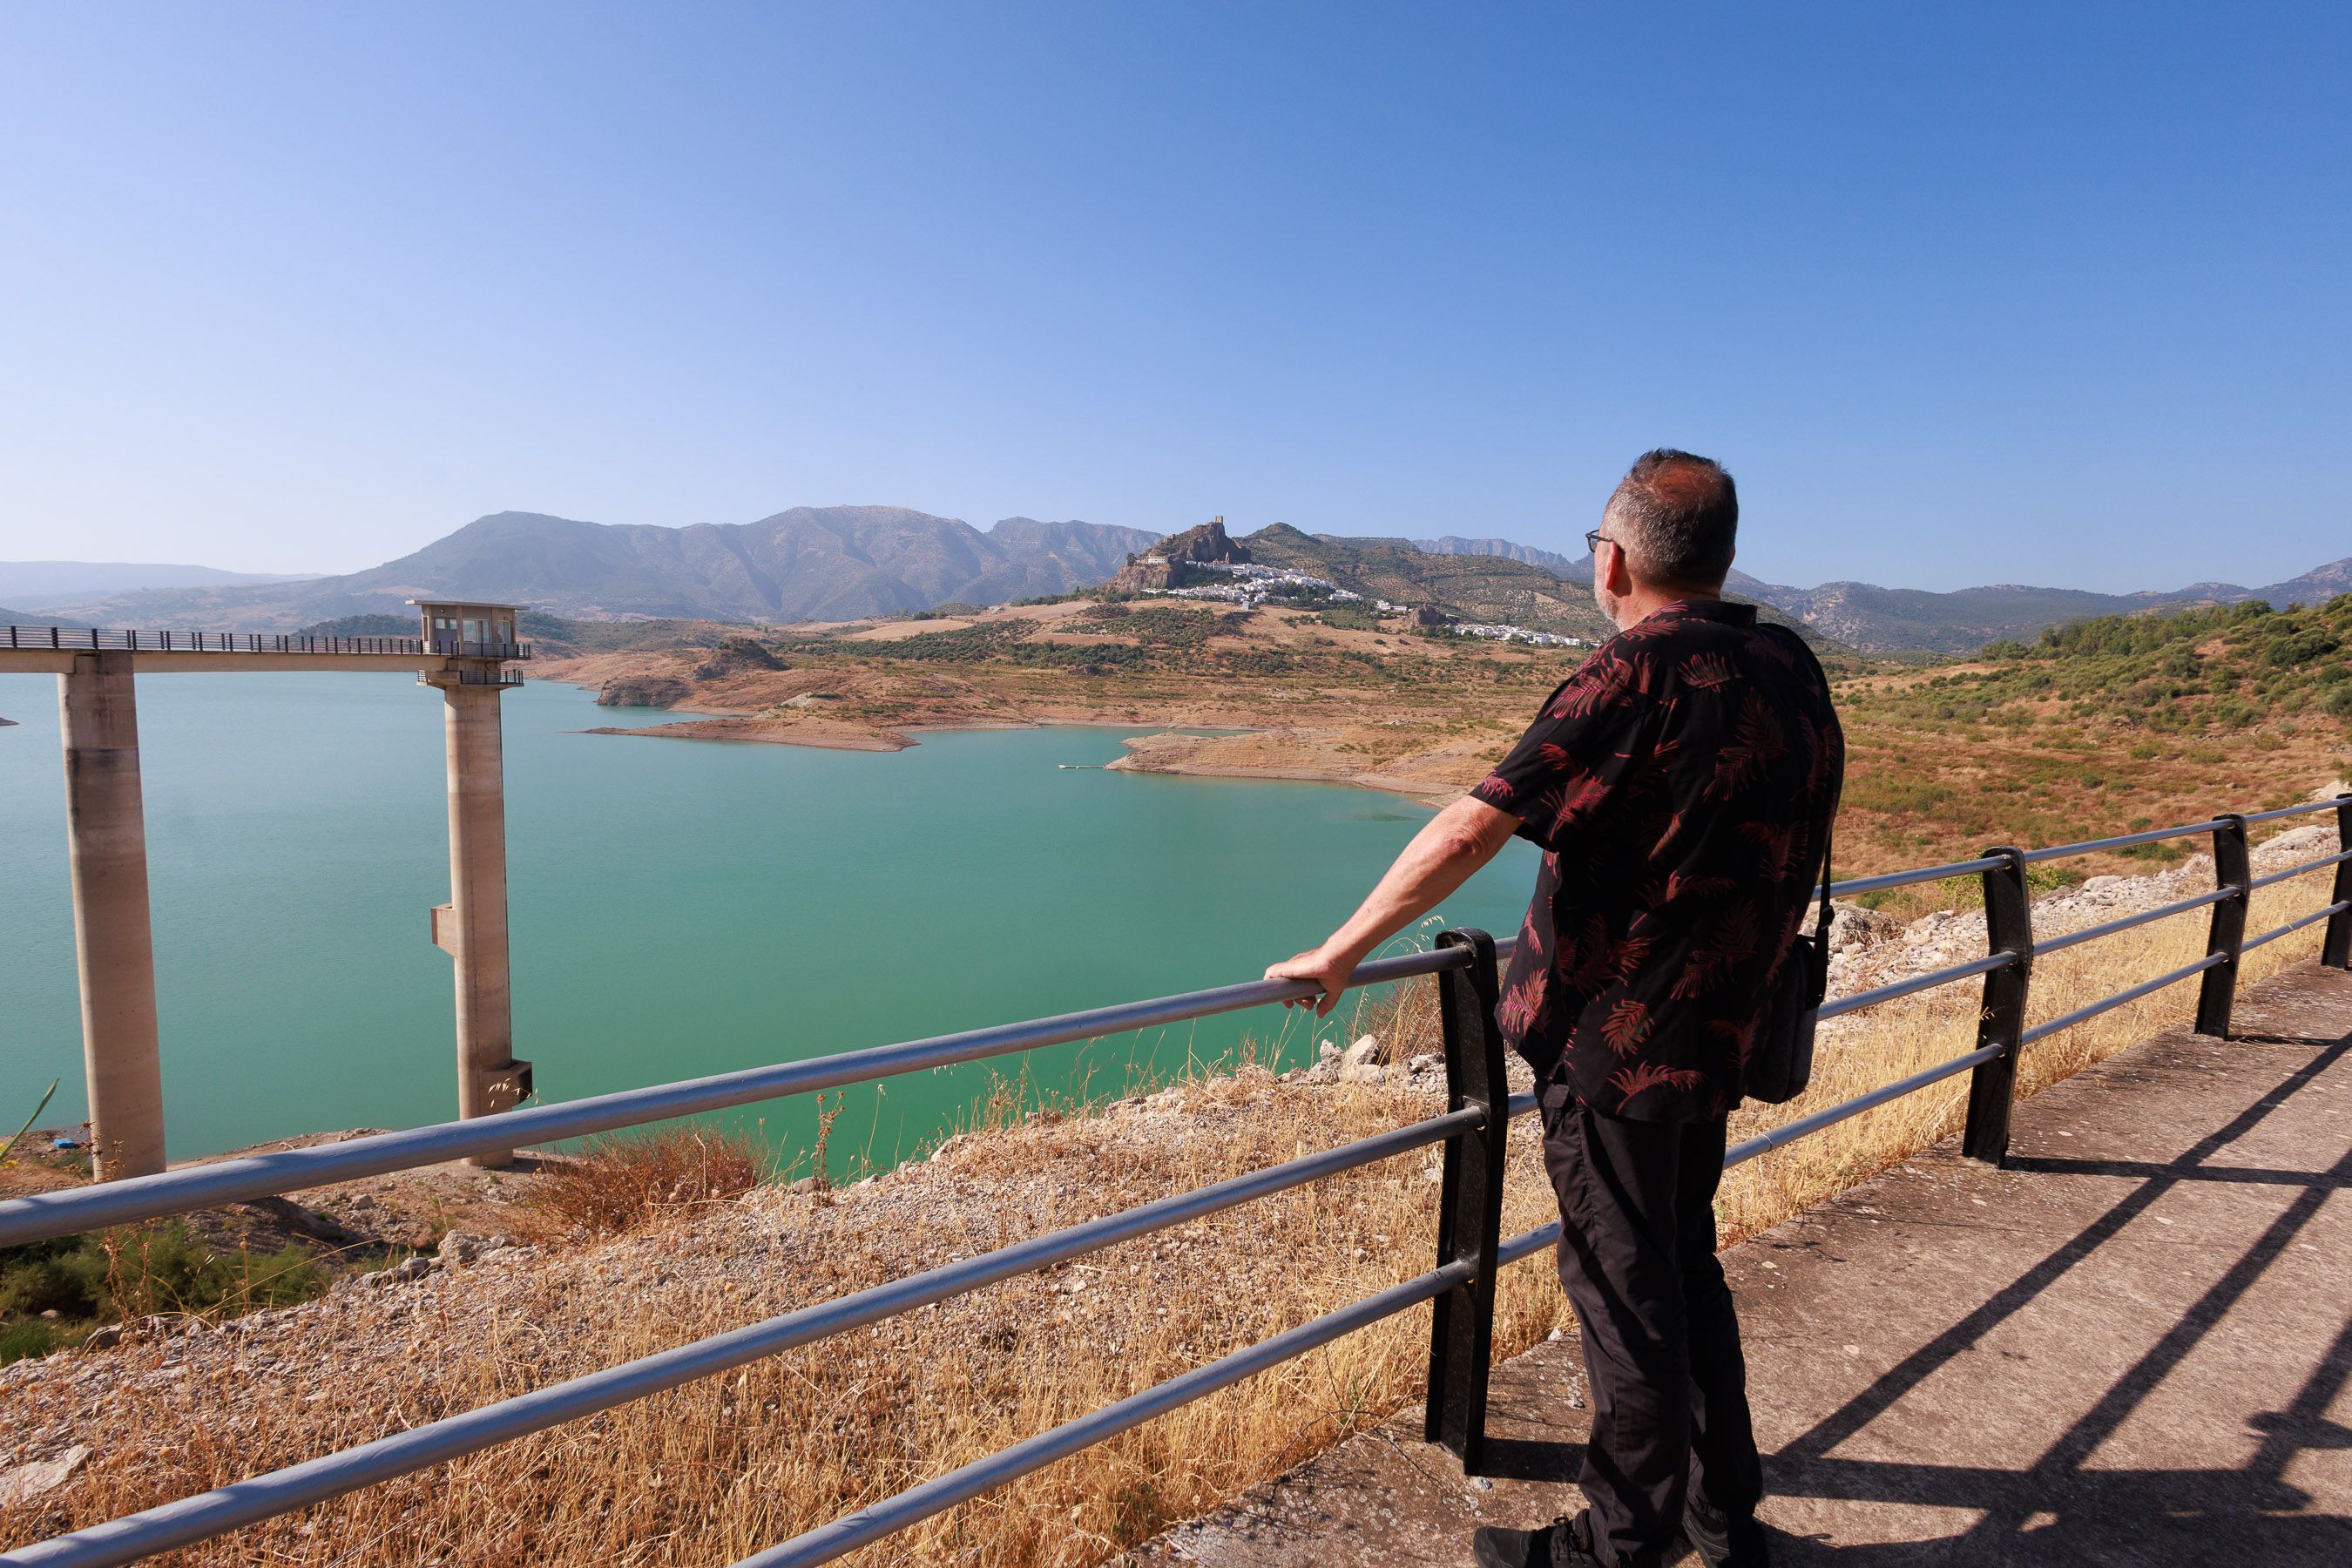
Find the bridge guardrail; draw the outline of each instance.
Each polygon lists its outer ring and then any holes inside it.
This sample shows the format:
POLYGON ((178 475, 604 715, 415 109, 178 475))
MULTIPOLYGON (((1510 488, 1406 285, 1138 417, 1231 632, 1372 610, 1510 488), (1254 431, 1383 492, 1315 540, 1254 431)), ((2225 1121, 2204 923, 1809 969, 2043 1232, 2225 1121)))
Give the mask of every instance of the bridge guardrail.
POLYGON ((307 654, 413 657, 433 656, 524 660, 531 657, 529 643, 465 643, 398 637, 330 637, 318 635, 16 626, 0 627, 0 647, 16 650, 82 652, 108 651, 258 654, 307 654))
MULTIPOLYGON (((735 1568, 806 1568, 889 1535, 1089 1445, 1422 1301, 1435 1301, 1425 1432, 1476 1473, 1481 1455, 1496 1273, 1559 1239, 1558 1222, 1508 1239, 1499 1237, 1503 1143, 1509 1121, 1537 1106, 1534 1095, 1507 1096, 1495 1003, 1506 943, 1464 930, 1442 933, 1434 950, 1367 963, 1351 978, 1360 986, 1433 974, 1439 978, 1449 1106, 1442 1115, 934 1268, 0 1555, 0 1563, 103 1568, 199 1541, 1024 1273, 1409 1151, 1444 1144, 1438 1257, 1432 1270, 744 1559, 735 1568)), ((1825 1005, 1825 1018, 1979 975, 1985 983, 1977 1047, 1957 1058, 1778 1127, 1727 1149, 1727 1168, 1965 1071, 1973 1073, 1962 1149, 1974 1159, 2005 1162, 2018 1056, 2032 1043, 2193 975, 2233 981, 2242 952, 2325 920, 2322 963, 2352 965, 2352 794, 2327 801, 2039 850, 1997 849, 1972 860, 1830 884, 1833 896, 1978 874, 1984 881, 1988 955, 1825 1005), (2218 886, 2211 893, 2036 943, 2023 878, 2026 864, 2199 834, 2214 835, 2218 886), (2206 957, 2030 1029, 2022 1026, 2033 956, 2200 909, 2213 909, 2206 957), (2336 814, 2340 851, 2254 880, 2242 868, 2245 826, 2331 809, 2336 814), (2334 868, 2329 904, 2251 939, 2242 933, 2252 889, 2334 868)), ((369 1137, 0 1203, 0 1246, 460 1157, 1309 996, 1310 983, 1261 981, 369 1137)), ((2210 986, 2200 1003, 2200 1026, 2212 1020, 2210 986)))

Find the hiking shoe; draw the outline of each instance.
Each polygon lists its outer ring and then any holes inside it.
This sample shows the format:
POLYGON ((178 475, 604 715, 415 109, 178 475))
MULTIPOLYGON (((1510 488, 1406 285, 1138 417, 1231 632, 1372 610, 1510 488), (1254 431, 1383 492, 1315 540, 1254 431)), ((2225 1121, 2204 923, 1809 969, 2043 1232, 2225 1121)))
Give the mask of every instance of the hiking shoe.
POLYGON ((1769 1558, 1768 1537, 1762 1526, 1752 1517, 1734 1521, 1692 1502, 1686 1503, 1682 1526, 1683 1538, 1708 1568, 1768 1568, 1769 1558))
POLYGON ((1473 1554, 1481 1568, 1604 1568, 1590 1549, 1582 1515, 1573 1519, 1563 1517, 1538 1530, 1481 1528, 1473 1536, 1473 1554))

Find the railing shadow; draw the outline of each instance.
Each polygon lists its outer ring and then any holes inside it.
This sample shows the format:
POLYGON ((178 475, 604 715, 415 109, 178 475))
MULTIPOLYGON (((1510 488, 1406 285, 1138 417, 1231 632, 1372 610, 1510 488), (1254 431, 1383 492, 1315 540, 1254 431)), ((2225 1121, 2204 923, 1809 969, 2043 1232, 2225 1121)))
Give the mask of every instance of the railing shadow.
POLYGON ((2011 1170, 2045 1174, 2133 1178, 2139 1184, 2065 1243, 1766 1460, 1769 1489, 1778 1496, 1893 1504, 1974 1514, 1974 1519, 1942 1539, 1844 1547, 1790 1534, 1775 1540, 1776 1560, 1795 1563, 2352 1563, 2352 1519, 2299 1512, 2313 1500, 2286 1474, 2303 1454, 2352 1447, 2352 1432, 2326 1415, 2352 1378, 2352 1318, 2347 1318, 2287 1406, 2252 1418, 2262 1437, 2245 1464, 2236 1468, 2093 1468, 2091 1458, 2260 1280, 2336 1193, 2352 1185, 2352 1151, 2324 1172, 2281 1171, 2207 1163, 2352 1051, 2350 1036, 2334 1040, 2263 1037, 2269 1043, 2309 1047, 2316 1053, 2274 1089, 2169 1163, 2013 1156, 2011 1170), (1944 1367, 2025 1309, 2178 1185, 2206 1182, 2292 1187, 2293 1195, 2190 1307, 2034 1461, 2021 1469, 1849 1459, 1835 1452, 1944 1367))

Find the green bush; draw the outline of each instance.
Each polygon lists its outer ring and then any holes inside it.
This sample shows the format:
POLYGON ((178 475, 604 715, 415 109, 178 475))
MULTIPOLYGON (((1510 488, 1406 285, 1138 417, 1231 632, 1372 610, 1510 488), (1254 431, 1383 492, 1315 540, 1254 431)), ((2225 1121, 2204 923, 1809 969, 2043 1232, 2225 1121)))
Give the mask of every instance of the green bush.
POLYGON ((57 1334, 50 1322, 37 1318, 0 1328, 0 1366, 19 1360, 47 1355, 57 1347, 57 1334))
POLYGON ((42 1311, 56 1310, 63 1320, 103 1318, 128 1319, 159 1312, 226 1316, 305 1300, 320 1293, 326 1282, 325 1270, 298 1245, 268 1253, 221 1249, 193 1235, 177 1220, 68 1237, 0 1251, 0 1313, 35 1319, 42 1311))

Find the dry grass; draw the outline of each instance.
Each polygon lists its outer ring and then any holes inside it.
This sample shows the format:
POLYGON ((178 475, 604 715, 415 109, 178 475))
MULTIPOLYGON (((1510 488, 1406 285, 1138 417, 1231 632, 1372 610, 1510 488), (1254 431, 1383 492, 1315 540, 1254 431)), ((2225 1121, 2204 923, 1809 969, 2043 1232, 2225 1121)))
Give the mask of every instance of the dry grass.
POLYGON ((760 1184, 769 1173, 769 1152, 751 1138, 709 1128, 683 1126, 635 1134, 593 1138, 573 1155, 554 1160, 537 1184, 531 1204, 516 1208, 528 1238, 543 1240, 622 1233, 688 1210, 738 1196, 760 1184))
MULTIPOLYGON (((728 1562, 1422 1270, 1433 1257, 1435 1190, 1426 1152, 1394 1160, 518 1442, 162 1560, 193 1563, 709 1563, 728 1562)), ((293 1371, 230 1373, 251 1351, 224 1349, 215 1373, 123 1387, 74 1417, 100 1455, 59 1505, 0 1516, 0 1544, 89 1523, 972 1253, 1371 1132, 1430 1108, 1390 1089, 1313 1089, 1255 1069, 1188 1084, 1167 1107, 1003 1126, 954 1141, 934 1161, 821 1205, 761 1187, 715 1205, 637 1220, 631 1234, 501 1275, 309 1309, 336 1348, 293 1371)), ((1389 1321, 969 1503, 849 1561, 1073 1568, 1094 1563, 1325 1447, 1417 1395, 1426 1351, 1426 1309, 1389 1321)), ((1721 1200, 1727 1230, 1752 1234, 1955 1130, 1964 1079, 1860 1117, 1736 1171, 1721 1200)), ((1964 984, 1868 1014, 1825 1045, 1817 1085, 1803 1102, 1739 1118, 1739 1135, 1947 1058, 1973 1043, 1975 985, 1964 984)), ((2192 915, 2052 956, 2035 973, 2034 1017, 2050 1017, 2202 953, 2204 921, 2192 915)), ((2187 1016, 2194 987, 2183 984, 2033 1047, 2024 1067, 2029 1091, 2187 1016)), ((1509 1269, 1501 1285, 1495 1348, 1507 1356, 1543 1338, 1564 1312, 1545 1259, 1509 1269)), ((1529 1118, 1514 1128, 1506 1226, 1517 1233, 1551 1216, 1529 1118)), ((2254 931, 2318 905, 2324 878, 2258 894, 2254 931)), ((1425 984, 1384 1020, 1408 1050, 1433 1045, 1425 984)), ((2316 928, 2250 955, 2249 983, 2313 955, 2316 928)), ((39 1416, 36 1384, 0 1395, 0 1418, 39 1416)))

